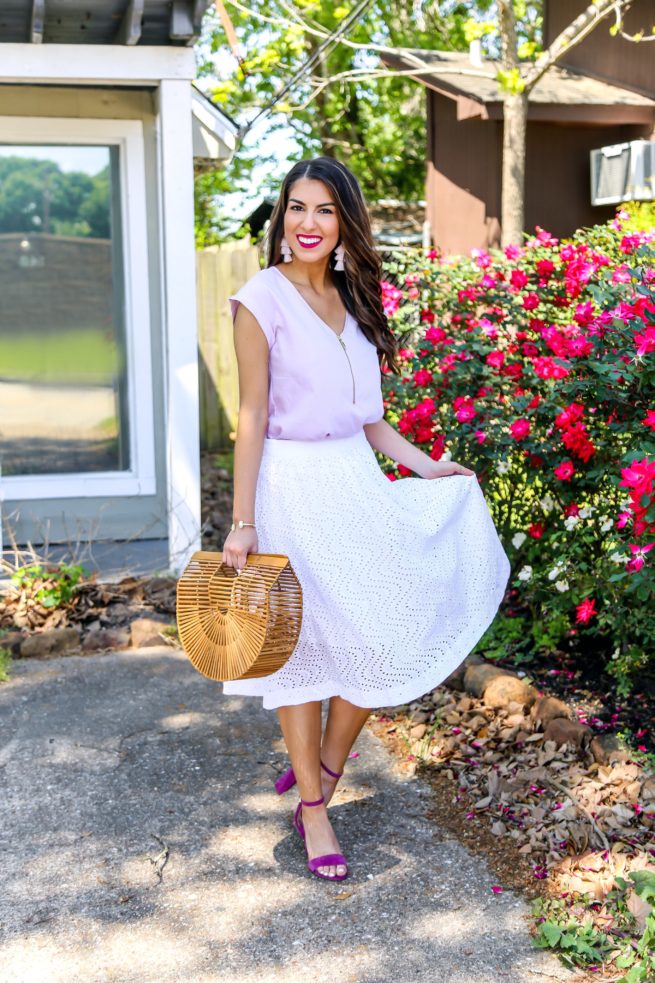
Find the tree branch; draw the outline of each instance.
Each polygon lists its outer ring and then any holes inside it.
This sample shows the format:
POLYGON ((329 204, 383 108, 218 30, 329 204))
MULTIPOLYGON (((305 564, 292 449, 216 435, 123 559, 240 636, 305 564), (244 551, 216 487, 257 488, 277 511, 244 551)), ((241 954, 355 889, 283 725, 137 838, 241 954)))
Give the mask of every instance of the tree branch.
POLYGON ((512 0, 498 0, 499 30, 501 45, 501 63, 504 70, 509 71, 520 68, 514 10, 512 0))
POLYGON ((555 64, 566 52, 579 43, 615 8, 620 11, 626 10, 630 7, 632 0, 599 0, 591 4, 556 37, 547 50, 538 57, 533 67, 523 79, 523 91, 529 92, 543 76, 547 70, 555 64))
POLYGON ((623 13, 620 2, 615 5, 615 17, 614 32, 626 40, 635 43, 640 43, 643 41, 651 41, 655 40, 655 33, 649 35, 645 35, 641 32, 635 35, 629 35, 623 28, 623 13))
MULTIPOLYGON (((324 40, 330 37, 330 32, 316 28, 297 15, 292 19, 267 16, 244 5, 237 0, 229 0, 230 4, 249 16, 274 25, 292 27, 301 26, 306 33, 311 34, 324 40)), ((353 49, 398 55, 416 63, 418 67, 427 67, 425 61, 416 54, 414 49, 399 47, 391 47, 372 42, 362 43, 351 41, 342 36, 338 38, 337 42, 353 49)))
MULTIPOLYGON (((347 81, 366 81, 381 78, 410 77, 434 73, 435 66, 427 66, 421 69, 401 70, 380 70, 358 69, 342 72, 325 79, 319 79, 314 76, 309 80, 314 89, 305 101, 301 104, 293 105, 289 107, 291 111, 301 111, 307 108, 317 97, 325 87, 336 82, 347 81)), ((440 75, 468 76, 484 78, 495 82, 497 76, 479 71, 444 66, 437 69, 440 75)))

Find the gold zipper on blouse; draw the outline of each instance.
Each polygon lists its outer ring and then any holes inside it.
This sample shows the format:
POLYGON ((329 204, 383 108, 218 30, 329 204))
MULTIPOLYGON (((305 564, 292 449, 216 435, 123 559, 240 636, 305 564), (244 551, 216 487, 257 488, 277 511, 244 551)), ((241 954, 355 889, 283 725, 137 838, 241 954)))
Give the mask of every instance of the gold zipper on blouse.
POLYGON ((347 358, 351 374, 352 380, 352 389, 353 393, 352 400, 353 404, 355 404, 355 380, 350 359, 348 355, 345 343, 339 335, 335 337, 337 337, 342 347, 347 358))

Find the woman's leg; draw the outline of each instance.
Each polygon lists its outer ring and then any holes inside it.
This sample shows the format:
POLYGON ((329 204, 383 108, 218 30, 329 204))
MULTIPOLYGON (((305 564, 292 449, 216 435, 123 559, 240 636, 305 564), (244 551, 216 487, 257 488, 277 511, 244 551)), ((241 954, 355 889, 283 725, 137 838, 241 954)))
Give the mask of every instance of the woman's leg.
MULTIPOLYGON (((321 747, 321 702, 311 702, 303 704, 278 708, 279 721, 297 783, 301 799, 312 802, 320 799, 322 794, 320 761, 321 747)), ((325 804, 302 809, 302 820, 305 831, 305 839, 309 859, 322 855, 340 852, 339 845, 328 818, 325 804)), ((320 872, 328 876, 343 875, 346 869, 340 865, 319 868, 320 872)))
MULTIPOLYGON (((330 698, 327 721, 321 747, 321 759, 328 768, 337 773, 342 772, 351 749, 355 741, 371 711, 369 708, 361 708, 337 696, 330 698)), ((328 803, 332 796, 337 781, 322 771, 321 776, 323 793, 328 803)))

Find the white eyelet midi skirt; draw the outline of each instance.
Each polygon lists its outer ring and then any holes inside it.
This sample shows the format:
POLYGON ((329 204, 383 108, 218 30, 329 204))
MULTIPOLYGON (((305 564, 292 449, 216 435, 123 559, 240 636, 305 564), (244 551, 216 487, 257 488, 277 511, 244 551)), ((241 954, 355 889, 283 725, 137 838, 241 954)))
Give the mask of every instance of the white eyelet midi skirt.
POLYGON ((303 589, 302 627, 296 647, 283 668, 265 677, 223 683, 224 694, 262 696, 264 709, 326 699, 336 694, 359 707, 372 708, 402 705, 418 698, 442 682, 469 654, 495 617, 508 582, 510 566, 476 476, 451 475, 433 479, 408 477, 391 482, 381 469, 363 430, 348 438, 313 441, 265 439, 256 489, 255 515, 259 552, 286 553, 303 589))

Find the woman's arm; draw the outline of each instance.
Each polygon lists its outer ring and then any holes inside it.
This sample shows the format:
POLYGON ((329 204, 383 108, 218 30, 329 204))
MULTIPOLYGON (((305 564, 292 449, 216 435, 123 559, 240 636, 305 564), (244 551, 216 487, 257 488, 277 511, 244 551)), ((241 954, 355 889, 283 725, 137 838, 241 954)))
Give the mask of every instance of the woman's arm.
POLYGON ((408 441, 385 420, 382 419, 372 424, 367 424, 363 427, 368 441, 372 447, 392 460, 403 465, 420 476, 426 478, 434 478, 452 474, 474 475, 474 471, 453 461, 435 461, 417 447, 408 441))
MULTIPOLYGON (((234 329, 234 341, 238 367, 239 389, 239 408, 234 457, 233 520, 255 523, 255 504, 256 488, 268 418, 268 389, 269 355, 268 343, 258 322, 249 310, 240 304, 235 318, 234 329)), ((223 562, 239 570, 243 568, 248 553, 257 551, 258 544, 256 529, 249 526, 242 529, 236 529, 227 536, 223 549, 223 562)))

